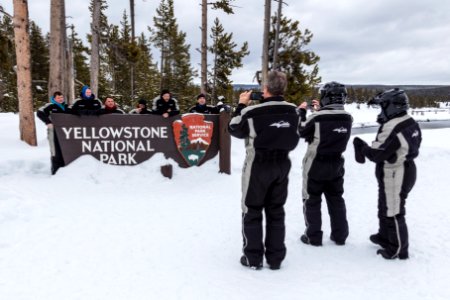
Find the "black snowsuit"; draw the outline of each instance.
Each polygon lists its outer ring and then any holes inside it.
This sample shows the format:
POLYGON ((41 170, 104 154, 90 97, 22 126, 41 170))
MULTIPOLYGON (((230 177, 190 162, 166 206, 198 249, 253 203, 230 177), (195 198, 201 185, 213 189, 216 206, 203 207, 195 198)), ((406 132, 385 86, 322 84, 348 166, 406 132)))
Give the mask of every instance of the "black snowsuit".
POLYGON ((405 113, 390 120, 380 126, 375 140, 371 146, 363 145, 360 150, 354 149, 370 160, 376 163, 376 176, 378 183, 378 207, 379 229, 378 234, 382 241, 388 245, 385 249, 391 258, 402 257, 408 257, 408 246, 409 246, 407 225, 405 219, 405 202, 409 192, 412 190, 416 180, 416 168, 414 160, 418 155, 422 137, 420 128, 417 122, 410 116, 405 113))
POLYGON ((300 109, 302 120, 300 131, 301 136, 309 144, 303 160, 303 185, 302 190, 304 217, 306 226, 305 235, 309 243, 315 245, 322 245, 322 239, 323 233, 322 228, 321 209, 322 193, 325 196, 330 217, 331 229, 330 238, 338 243, 343 244, 348 236, 349 232, 345 204, 343 197, 344 170, 344 159, 341 155, 346 149, 351 133, 351 129, 353 120, 350 114, 344 110, 343 105, 331 104, 310 115, 306 121, 306 110, 300 109))
MULTIPOLYGON (((53 176, 59 168, 65 166, 65 162, 64 162, 60 146, 55 131, 54 133, 54 128, 47 128, 48 132, 48 137, 51 154, 51 172, 53 176)), ((37 113, 37 117, 47 125, 52 123, 51 118, 51 114, 56 113, 66 113, 70 114, 71 112, 70 108, 65 103, 61 104, 63 108, 58 105, 54 103, 48 103, 38 109, 37 113)))
POLYGON ((246 154, 242 175, 242 196, 243 252, 248 264, 254 267, 262 264, 264 254, 269 265, 273 266, 280 265, 286 254, 286 248, 284 243, 285 235, 285 217, 284 206, 288 192, 288 176, 291 166, 288 153, 295 148, 299 140, 298 128, 299 118, 295 105, 285 102, 283 97, 269 97, 260 104, 247 107, 243 104, 239 104, 229 124, 229 130, 231 135, 238 138, 245 138, 246 154), (264 245, 263 240, 262 213, 264 209, 266 220, 266 231, 264 245))

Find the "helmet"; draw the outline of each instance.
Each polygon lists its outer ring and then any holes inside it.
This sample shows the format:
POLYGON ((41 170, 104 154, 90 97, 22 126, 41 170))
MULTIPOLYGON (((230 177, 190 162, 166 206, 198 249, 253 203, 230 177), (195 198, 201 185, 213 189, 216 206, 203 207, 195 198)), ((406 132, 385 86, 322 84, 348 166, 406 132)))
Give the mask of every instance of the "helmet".
POLYGON ((378 94, 372 99, 370 100, 368 104, 376 104, 380 105, 382 110, 378 117, 378 122, 383 123, 404 113, 406 113, 409 107, 409 101, 408 97, 404 91, 398 88, 394 88, 378 94))
POLYGON ((320 102, 321 106, 326 106, 332 104, 344 104, 347 96, 347 91, 344 85, 334 81, 327 83, 322 87, 320 89, 320 102))

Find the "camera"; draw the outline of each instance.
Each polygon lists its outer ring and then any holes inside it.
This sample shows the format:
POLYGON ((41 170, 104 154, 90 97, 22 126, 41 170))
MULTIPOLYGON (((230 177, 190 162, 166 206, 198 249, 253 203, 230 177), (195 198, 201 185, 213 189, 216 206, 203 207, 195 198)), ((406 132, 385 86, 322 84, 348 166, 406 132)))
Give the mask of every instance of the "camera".
POLYGON ((250 100, 252 100, 261 101, 263 98, 263 92, 251 92, 250 96, 250 100))

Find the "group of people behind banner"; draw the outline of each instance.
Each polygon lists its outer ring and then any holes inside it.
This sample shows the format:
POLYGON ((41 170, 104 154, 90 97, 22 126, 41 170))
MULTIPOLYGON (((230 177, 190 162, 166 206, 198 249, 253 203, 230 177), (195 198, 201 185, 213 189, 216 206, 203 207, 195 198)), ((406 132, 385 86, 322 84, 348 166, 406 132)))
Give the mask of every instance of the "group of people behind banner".
MULTIPOLYGON (((64 95, 60 92, 55 92, 48 103, 37 110, 37 117, 47 125, 48 129, 48 136, 51 153, 51 173, 55 174, 59 168, 65 165, 62 155, 59 143, 54 132, 52 121, 50 116, 54 113, 62 113, 80 115, 126 114, 126 112, 119 108, 114 100, 111 96, 107 96, 104 100, 103 104, 96 97, 88 86, 84 86, 80 93, 80 97, 70 106, 65 102, 64 95)), ((165 118, 171 117, 180 114, 178 102, 169 90, 162 90, 159 96, 153 99, 151 109, 147 105, 147 101, 144 99, 139 100, 137 106, 128 114, 148 114, 159 115, 165 118)), ((224 110, 229 111, 230 107, 223 103, 224 98, 222 97, 216 106, 206 105, 206 97, 204 94, 198 95, 196 104, 189 109, 189 113, 213 114, 217 114, 224 110)))

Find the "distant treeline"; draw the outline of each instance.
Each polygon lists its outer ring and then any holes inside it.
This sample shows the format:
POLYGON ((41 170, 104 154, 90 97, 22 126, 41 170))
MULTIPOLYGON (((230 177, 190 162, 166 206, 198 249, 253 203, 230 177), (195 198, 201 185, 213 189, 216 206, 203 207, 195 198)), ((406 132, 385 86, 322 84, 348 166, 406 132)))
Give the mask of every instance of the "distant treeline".
POLYGON ((438 102, 450 102, 450 86, 438 86, 416 85, 401 85, 397 86, 385 85, 347 85, 348 97, 348 103, 366 103, 379 92, 398 87, 399 88, 405 90, 409 98, 411 108, 429 107, 436 107, 438 102))

